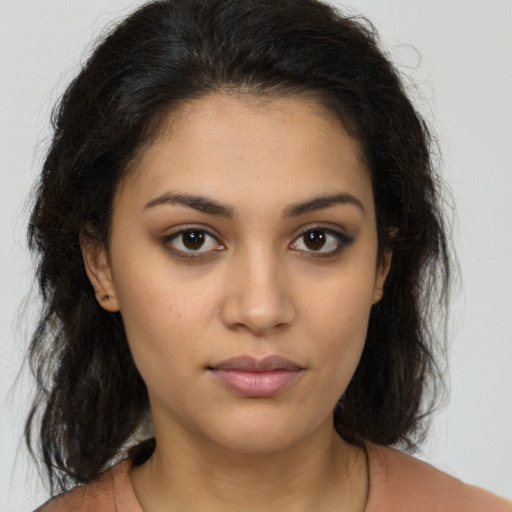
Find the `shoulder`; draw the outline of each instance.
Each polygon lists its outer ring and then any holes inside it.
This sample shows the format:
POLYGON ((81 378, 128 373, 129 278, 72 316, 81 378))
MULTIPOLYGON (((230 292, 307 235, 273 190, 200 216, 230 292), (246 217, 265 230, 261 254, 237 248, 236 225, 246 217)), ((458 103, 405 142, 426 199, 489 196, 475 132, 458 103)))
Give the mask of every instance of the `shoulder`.
POLYGON ((424 462, 391 448, 369 445, 367 449, 370 469, 370 491, 367 512, 450 512, 512 512, 512 503, 478 487, 466 484, 424 462))
POLYGON ((115 487, 116 481, 121 480, 128 475, 129 469, 131 465, 131 461, 125 460, 115 466, 101 475, 93 481, 85 485, 77 487, 69 491, 54 497, 33 512, 117 512, 116 504, 115 487))

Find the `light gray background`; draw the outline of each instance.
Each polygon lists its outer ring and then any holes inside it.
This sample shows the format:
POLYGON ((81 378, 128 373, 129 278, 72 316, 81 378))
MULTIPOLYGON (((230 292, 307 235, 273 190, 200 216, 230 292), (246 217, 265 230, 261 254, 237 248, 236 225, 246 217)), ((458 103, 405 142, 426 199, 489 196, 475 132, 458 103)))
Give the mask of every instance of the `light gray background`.
MULTIPOLYGON (((512 499, 512 335, 509 327, 512 314, 512 57, 512 0, 353 0, 351 8, 370 17, 380 31, 384 43, 419 87, 412 90, 422 111, 431 120, 440 137, 444 160, 444 174, 453 191, 458 214, 453 238, 459 255, 463 281, 462 291, 453 302, 450 368, 451 398, 449 405, 436 418, 431 437, 421 456, 462 479, 512 499), (408 45, 418 48, 421 59, 408 45)), ((23 449, 18 449, 30 386, 25 377, 14 390, 10 389, 22 361, 26 334, 31 328, 31 317, 18 315, 20 303, 32 286, 30 261, 25 247, 24 234, 26 218, 25 201, 47 143, 49 110, 76 69, 92 39, 109 23, 142 1, 119 0, 0 0, 0 225, 1 233, 0 356, 0 511, 27 512, 46 498, 23 449)))

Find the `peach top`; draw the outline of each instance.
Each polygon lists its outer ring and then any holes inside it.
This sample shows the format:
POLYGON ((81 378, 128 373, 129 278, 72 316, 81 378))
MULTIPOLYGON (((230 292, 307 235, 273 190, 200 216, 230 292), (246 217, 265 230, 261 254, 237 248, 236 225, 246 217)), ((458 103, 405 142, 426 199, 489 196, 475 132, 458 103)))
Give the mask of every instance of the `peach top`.
MULTIPOLYGON (((365 512, 512 512, 512 502, 506 500, 477 487, 465 484, 459 480, 395 449, 368 444, 367 450, 369 463, 370 486, 368 500, 365 512)), ((33 512, 143 512, 131 484, 129 471, 132 464, 127 458, 106 472, 93 482, 63 494, 49 501, 33 512)))

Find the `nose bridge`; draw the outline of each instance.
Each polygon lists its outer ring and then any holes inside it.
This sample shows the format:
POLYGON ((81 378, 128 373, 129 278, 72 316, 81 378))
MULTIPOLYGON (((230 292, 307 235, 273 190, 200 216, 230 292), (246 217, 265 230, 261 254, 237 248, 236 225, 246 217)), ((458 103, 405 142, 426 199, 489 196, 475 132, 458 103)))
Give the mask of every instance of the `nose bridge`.
POLYGON ((292 322, 295 314, 284 264, 277 251, 268 244, 256 243, 241 249, 233 259, 229 274, 226 298, 223 309, 223 320, 230 328, 241 329, 246 329, 257 335, 265 335, 284 328, 292 322))

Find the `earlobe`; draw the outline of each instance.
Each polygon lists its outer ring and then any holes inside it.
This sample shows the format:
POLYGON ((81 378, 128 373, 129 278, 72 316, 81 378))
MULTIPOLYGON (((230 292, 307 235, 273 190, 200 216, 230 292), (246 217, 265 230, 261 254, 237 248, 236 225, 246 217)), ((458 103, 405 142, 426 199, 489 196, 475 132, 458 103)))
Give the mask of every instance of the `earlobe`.
POLYGON ((389 272, 391 264, 392 256, 392 251, 387 249, 380 259, 377 270, 376 277, 373 299, 372 303, 375 304, 382 299, 385 282, 389 272))
POLYGON ((101 307, 110 312, 114 312, 119 310, 109 262, 106 250, 104 246, 98 242, 87 238, 85 235, 80 235, 80 243, 85 269, 90 282, 94 290, 96 299, 101 307))

